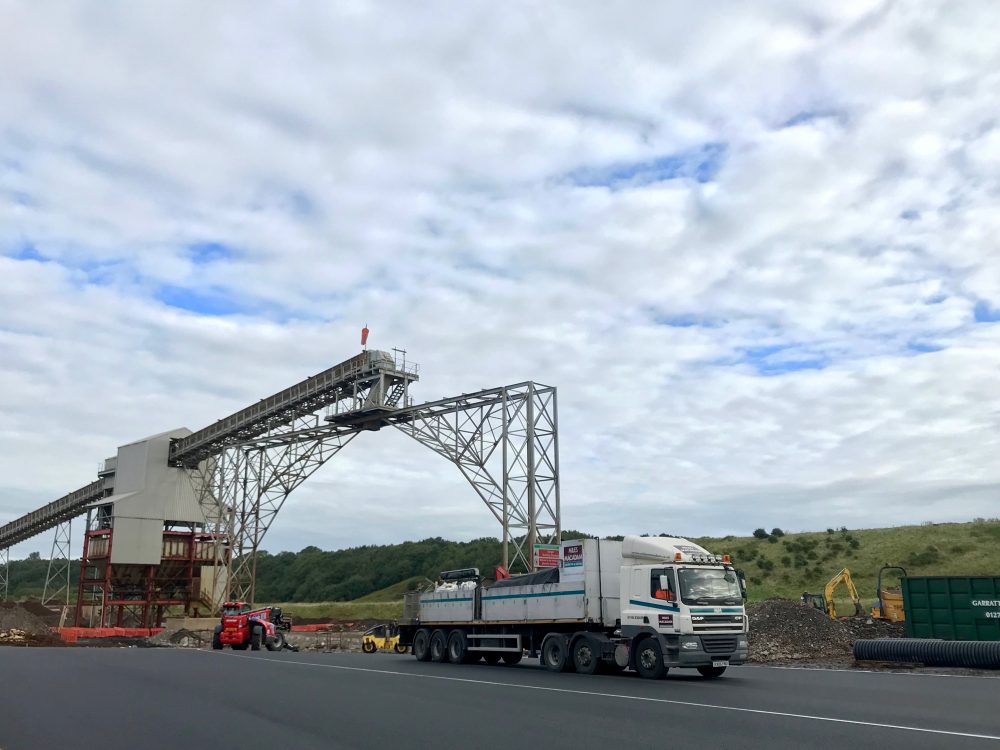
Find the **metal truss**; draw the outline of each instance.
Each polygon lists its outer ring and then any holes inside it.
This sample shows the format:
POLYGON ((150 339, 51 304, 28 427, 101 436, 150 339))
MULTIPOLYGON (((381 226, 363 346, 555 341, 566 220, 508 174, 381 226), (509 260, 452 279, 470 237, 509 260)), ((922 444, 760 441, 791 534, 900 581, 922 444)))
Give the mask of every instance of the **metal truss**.
POLYGON ((71 520, 66 520, 58 525, 55 530, 41 603, 45 605, 60 599, 64 606, 69 605, 71 554, 71 520))
POLYGON ((9 580, 9 547, 0 548, 0 601, 7 601, 9 592, 8 588, 9 580))
POLYGON ((526 571, 533 569, 534 544, 558 542, 560 534, 560 508, 558 462, 558 434, 556 388, 527 382, 413 407, 391 417, 387 421, 422 444, 454 463, 502 526, 502 562, 508 569, 526 571))
POLYGON ((320 428, 318 415, 295 419, 283 429, 256 440, 225 448, 218 456, 189 471, 206 521, 205 531, 216 536, 213 590, 215 597, 214 608, 229 598, 253 603, 255 596, 256 561, 261 542, 289 494, 359 434, 360 428, 322 426, 320 436, 314 433, 320 428))

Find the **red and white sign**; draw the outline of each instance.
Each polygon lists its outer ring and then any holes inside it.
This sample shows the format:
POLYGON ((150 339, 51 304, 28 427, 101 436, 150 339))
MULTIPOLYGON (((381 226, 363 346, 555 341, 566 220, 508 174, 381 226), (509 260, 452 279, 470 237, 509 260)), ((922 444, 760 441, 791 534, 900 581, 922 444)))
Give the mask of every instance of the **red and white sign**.
POLYGON ((561 545, 534 544, 534 567, 539 568, 546 568, 559 567, 561 554, 561 545))

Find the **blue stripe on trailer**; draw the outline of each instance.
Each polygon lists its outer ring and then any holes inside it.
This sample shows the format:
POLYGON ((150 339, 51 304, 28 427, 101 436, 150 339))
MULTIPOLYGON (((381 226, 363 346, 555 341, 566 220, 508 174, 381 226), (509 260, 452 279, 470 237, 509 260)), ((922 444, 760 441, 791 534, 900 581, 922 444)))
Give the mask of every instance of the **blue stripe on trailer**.
POLYGON ((681 610, 676 606, 657 604, 630 599, 629 603, 634 605, 664 610, 672 612, 678 612, 681 610))
POLYGON ((470 602, 474 600, 471 596, 466 598, 455 598, 435 600, 425 600, 421 599, 420 602, 422 604, 442 604, 460 602, 470 602))
POLYGON ((529 598, 543 597, 581 595, 585 594, 585 590, 574 590, 570 591, 545 592, 535 593, 513 594, 504 595, 482 596, 483 601, 488 601, 504 599, 529 598))

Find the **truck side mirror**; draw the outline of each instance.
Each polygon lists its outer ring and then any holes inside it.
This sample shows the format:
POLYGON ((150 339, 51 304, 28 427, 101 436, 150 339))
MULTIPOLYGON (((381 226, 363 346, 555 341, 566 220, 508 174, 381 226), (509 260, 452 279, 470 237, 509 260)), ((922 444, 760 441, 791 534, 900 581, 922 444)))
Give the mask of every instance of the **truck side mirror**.
POLYGON ((747 590, 746 579, 745 574, 743 570, 738 569, 735 571, 738 579, 742 597, 745 601, 747 598, 747 590))

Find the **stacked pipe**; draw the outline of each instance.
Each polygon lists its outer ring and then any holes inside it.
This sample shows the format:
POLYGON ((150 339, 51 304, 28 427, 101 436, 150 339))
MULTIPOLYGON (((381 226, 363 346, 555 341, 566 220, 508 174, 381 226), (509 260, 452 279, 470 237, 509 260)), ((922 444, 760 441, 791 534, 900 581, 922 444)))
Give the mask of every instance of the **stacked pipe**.
POLYGON ((882 638, 878 639, 862 639, 854 641, 853 652, 856 660, 899 662, 916 662, 931 666, 941 666, 1000 669, 1000 641, 952 641, 928 639, 900 638, 882 638))

